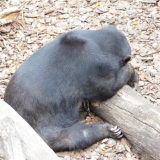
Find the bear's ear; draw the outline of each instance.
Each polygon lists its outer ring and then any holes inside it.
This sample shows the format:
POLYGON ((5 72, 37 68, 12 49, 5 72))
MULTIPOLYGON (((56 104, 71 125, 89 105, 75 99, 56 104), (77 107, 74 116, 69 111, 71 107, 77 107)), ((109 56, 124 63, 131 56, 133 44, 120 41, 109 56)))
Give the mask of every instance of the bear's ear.
POLYGON ((81 36, 77 34, 72 32, 67 32, 69 33, 64 34, 61 40, 61 43, 67 45, 71 45, 82 46, 86 44, 86 40, 81 37, 79 37, 81 36))

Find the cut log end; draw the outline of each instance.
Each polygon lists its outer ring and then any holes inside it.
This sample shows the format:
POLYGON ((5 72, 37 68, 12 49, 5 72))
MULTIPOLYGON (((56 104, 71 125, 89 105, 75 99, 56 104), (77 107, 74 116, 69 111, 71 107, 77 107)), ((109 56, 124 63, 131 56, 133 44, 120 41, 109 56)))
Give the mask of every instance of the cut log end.
POLYGON ((0 159, 8 160, 12 159, 13 160, 41 160, 39 159, 46 160, 59 160, 59 159, 56 155, 48 146, 39 136, 29 125, 24 119, 19 116, 17 112, 12 109, 9 105, 2 100, 0 100, 0 114, 1 112, 0 121, 0 159))

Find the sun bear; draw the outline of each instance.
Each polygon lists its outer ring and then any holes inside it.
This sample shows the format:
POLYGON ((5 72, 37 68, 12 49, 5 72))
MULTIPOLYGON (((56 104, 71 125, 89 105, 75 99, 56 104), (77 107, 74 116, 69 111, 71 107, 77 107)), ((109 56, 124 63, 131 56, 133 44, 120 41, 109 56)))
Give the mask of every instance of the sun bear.
POLYGON ((131 48, 125 36, 112 25, 108 26, 98 30, 81 30, 68 32, 61 35, 56 38, 51 42, 41 48, 24 62, 15 73, 11 79, 7 87, 4 99, 8 103, 27 121, 44 140, 54 151, 60 151, 78 149, 83 149, 92 144, 106 137, 121 138, 122 134, 120 128, 107 123, 86 125, 79 120, 79 105, 84 101, 92 102, 93 101, 97 101, 101 102, 106 100, 116 94, 119 89, 133 81, 134 77, 134 70, 128 63, 131 57, 131 48))

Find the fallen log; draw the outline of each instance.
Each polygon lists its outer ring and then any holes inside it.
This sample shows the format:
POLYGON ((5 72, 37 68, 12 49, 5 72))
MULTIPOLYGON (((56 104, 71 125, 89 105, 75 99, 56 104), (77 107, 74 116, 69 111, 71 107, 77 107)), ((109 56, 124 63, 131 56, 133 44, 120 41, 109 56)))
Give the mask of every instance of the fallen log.
POLYGON ((132 145, 134 150, 138 153, 140 154, 148 160, 160 160, 160 108, 156 106, 155 106, 149 102, 133 89, 132 88, 128 86, 124 86, 118 93, 118 94, 113 97, 105 102, 101 103, 93 103, 92 111, 96 113, 98 116, 112 124, 117 125, 121 128, 125 136, 129 141, 132 145))
POLYGON ((3 160, 59 160, 59 159, 56 155, 48 146, 39 136, 29 125, 26 121, 22 118, 6 103, 2 100, 0 100, 0 159, 3 160))

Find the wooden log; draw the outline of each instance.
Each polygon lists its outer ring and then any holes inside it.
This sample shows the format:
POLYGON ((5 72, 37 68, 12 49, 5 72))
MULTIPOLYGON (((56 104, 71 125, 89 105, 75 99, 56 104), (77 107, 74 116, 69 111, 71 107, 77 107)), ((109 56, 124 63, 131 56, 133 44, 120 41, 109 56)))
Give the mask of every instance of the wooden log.
POLYGON ((9 105, 2 100, 0 100, 0 159, 3 160, 56 160, 60 159, 57 156, 48 146, 39 136, 29 125, 23 118, 19 116, 17 112, 12 109, 9 105))
POLYGON ((101 103, 93 103, 92 111, 94 112, 103 119, 115 125, 119 126, 122 130, 125 136, 129 141, 132 145, 134 150, 148 160, 160 160, 160 108, 154 105, 149 102, 133 89, 128 86, 124 86, 115 96, 105 102, 101 103))

